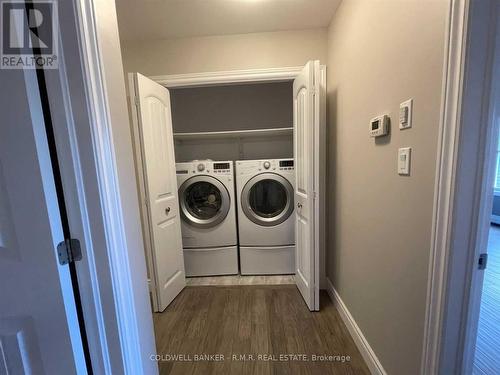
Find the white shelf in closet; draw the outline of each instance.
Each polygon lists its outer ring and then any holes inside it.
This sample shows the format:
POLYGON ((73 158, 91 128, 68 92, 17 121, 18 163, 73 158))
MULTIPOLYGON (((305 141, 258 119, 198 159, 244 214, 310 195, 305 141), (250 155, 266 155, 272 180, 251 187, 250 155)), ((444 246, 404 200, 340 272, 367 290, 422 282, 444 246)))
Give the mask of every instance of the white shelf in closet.
POLYGON ((257 129, 248 130, 230 131, 203 132, 183 133, 174 133, 174 138, 177 140, 206 139, 215 138, 231 138, 254 137, 276 136, 293 135, 293 127, 287 127, 285 128, 257 129))

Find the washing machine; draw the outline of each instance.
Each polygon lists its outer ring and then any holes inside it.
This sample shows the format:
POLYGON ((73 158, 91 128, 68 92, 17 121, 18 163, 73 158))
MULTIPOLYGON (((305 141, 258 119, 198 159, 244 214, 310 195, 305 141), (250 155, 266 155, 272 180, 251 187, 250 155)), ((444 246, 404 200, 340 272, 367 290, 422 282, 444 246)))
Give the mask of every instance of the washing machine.
POLYGON ((182 239, 186 276, 206 276, 238 274, 238 251, 234 180, 234 170, 232 161, 213 161, 207 160, 182 163, 177 163, 176 168, 181 218, 182 239))
POLYGON ((239 238, 240 268, 241 274, 293 274, 295 270, 295 237, 294 192, 295 176, 293 159, 271 159, 269 160, 249 160, 236 162, 236 187, 238 199, 238 222, 239 238))

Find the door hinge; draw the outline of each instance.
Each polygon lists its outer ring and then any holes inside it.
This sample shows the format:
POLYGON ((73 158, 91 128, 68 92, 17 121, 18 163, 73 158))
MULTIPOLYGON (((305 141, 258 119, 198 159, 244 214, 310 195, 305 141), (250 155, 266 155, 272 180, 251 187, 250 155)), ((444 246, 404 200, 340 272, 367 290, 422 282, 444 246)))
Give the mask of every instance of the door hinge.
POLYGON ((140 102, 139 98, 136 96, 134 98, 134 104, 137 106, 139 106, 140 102))
POLYGON ((57 251, 60 265, 64 265, 73 262, 79 261, 82 259, 82 255, 81 248, 79 240, 75 239, 67 239, 57 244, 57 251))
POLYGON ((155 289, 155 288, 151 280, 152 279, 148 279, 148 288, 150 293, 154 293, 155 289))
POLYGON ((478 269, 480 270, 484 270, 487 268, 488 254, 486 253, 481 253, 478 260, 478 269))

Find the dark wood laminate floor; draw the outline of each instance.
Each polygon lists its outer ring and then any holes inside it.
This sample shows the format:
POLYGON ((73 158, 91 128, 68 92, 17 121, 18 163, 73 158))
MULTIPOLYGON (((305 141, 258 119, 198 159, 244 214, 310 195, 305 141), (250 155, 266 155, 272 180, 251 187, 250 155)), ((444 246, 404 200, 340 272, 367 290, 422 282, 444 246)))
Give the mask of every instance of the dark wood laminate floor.
POLYGON ((310 313, 294 285, 267 285, 263 286, 188 286, 163 313, 154 314, 154 322, 158 355, 162 356, 159 365, 161 374, 239 374, 370 374, 368 369, 340 317, 326 293, 321 293, 321 312, 310 313), (350 356, 350 361, 312 361, 312 355, 350 356), (211 355, 224 355, 224 360, 197 360, 196 355, 211 355), (184 361, 174 359, 174 355, 184 355, 184 361), (287 358, 279 355, 301 355, 287 358))
POLYGON ((500 374, 500 226, 492 225, 490 228, 488 244, 488 264, 484 276, 483 289, 482 294, 475 355, 473 370, 473 375, 495 375, 500 374))

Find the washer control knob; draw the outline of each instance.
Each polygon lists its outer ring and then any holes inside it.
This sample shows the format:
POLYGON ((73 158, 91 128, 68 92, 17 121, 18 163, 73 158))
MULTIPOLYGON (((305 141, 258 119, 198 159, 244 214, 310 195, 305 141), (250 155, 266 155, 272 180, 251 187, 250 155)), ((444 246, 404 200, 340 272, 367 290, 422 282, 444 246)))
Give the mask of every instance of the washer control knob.
POLYGON ((205 167, 205 165, 200 163, 200 164, 197 165, 197 170, 200 172, 204 171, 205 167))
POLYGON ((263 164, 263 165, 265 169, 269 169, 271 167, 271 163, 269 161, 265 161, 263 164))

